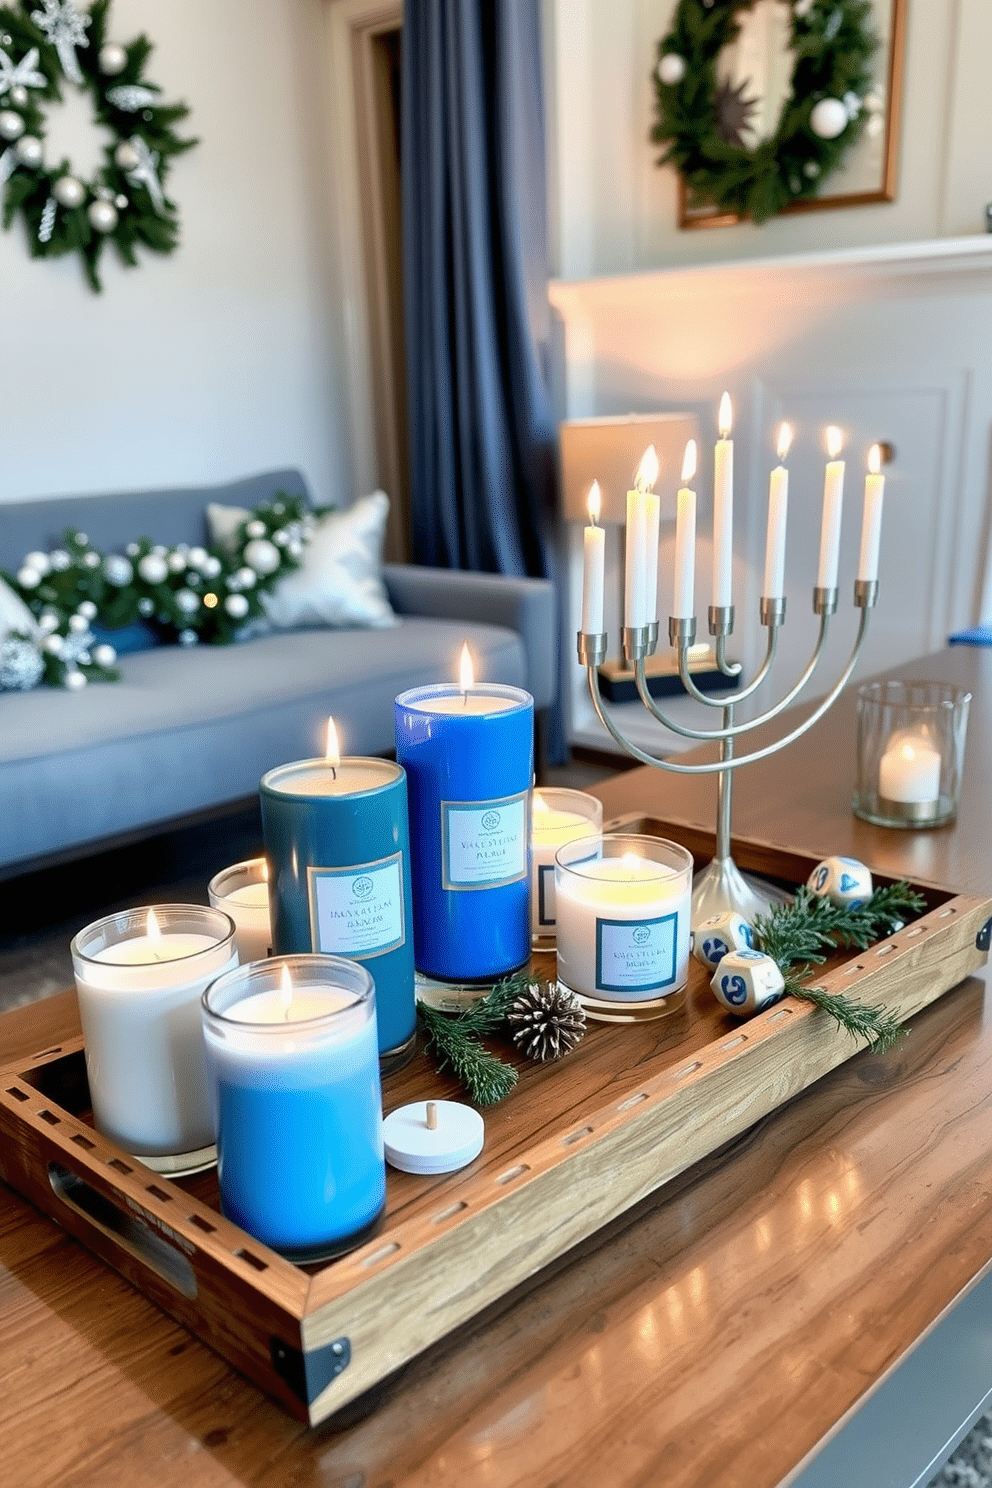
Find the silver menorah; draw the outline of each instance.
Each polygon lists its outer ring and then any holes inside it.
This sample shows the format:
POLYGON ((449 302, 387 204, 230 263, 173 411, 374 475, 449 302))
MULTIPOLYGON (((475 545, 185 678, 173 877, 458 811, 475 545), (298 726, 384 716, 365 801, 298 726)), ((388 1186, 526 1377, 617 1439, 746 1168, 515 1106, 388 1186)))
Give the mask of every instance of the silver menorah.
MULTIPOLYGON (((682 775, 718 774, 718 795, 714 858, 695 878, 692 897, 692 924, 727 910, 739 912, 748 920, 770 908, 770 901, 741 874, 730 853, 733 772, 781 750, 803 735, 828 711, 849 680, 858 661, 868 629, 869 614, 877 602, 878 580, 855 580, 853 601, 860 614, 857 634, 850 657, 836 683, 805 720, 776 741, 743 754, 734 753, 737 740, 773 720, 795 701, 814 675, 826 644, 830 621, 838 606, 838 588, 813 588, 813 610, 819 618, 819 632, 811 658, 795 685, 773 706, 750 721, 734 724, 735 708, 763 685, 772 671, 786 608, 785 598, 760 599, 760 622, 768 631, 765 656, 752 681, 729 697, 710 697, 697 687, 690 673, 689 653, 696 636, 696 619, 669 618, 669 642, 677 654, 679 677, 688 695, 707 707, 723 709, 722 727, 708 730, 690 728, 667 717, 650 694, 644 661, 658 648, 659 622, 622 629, 624 658, 633 671, 640 700, 659 724, 690 741, 719 743, 719 760, 690 764, 649 754, 626 738, 608 715, 599 692, 598 667, 607 657, 607 633, 577 632, 578 661, 586 667, 591 702, 604 728, 627 753, 644 764, 682 775)), ((741 665, 727 660, 726 647, 734 627, 734 605, 708 607, 709 634, 715 638, 715 661, 720 674, 733 681, 740 677, 741 665)))

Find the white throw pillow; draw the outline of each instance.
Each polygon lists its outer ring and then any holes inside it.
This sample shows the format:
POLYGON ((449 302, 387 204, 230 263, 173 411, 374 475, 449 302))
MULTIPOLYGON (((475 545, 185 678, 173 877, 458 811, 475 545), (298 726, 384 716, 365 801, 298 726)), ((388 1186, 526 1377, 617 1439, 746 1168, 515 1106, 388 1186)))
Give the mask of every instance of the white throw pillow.
POLYGON ((31 612, 14 590, 0 577, 0 643, 12 632, 33 636, 37 634, 37 624, 31 612))
MULTIPOLYGON (((263 607, 272 625, 282 629, 309 626, 383 628, 397 623, 381 579, 381 557, 390 500, 384 492, 376 491, 357 500, 348 510, 330 512, 316 519, 302 555, 301 567, 281 580, 271 593, 262 596, 263 607)), ((230 544, 239 524, 250 517, 248 510, 213 503, 206 509, 211 541, 219 546, 230 544)))

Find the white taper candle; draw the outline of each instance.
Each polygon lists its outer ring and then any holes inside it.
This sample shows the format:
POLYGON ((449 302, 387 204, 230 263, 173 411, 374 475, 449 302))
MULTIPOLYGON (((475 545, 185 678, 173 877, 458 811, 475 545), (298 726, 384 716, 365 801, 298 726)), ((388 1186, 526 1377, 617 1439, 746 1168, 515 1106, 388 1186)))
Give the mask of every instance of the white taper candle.
POLYGON ((821 531, 817 586, 823 589, 837 588, 845 462, 837 458, 843 445, 841 431, 834 426, 829 426, 826 432, 828 453, 830 457, 825 469, 821 531))
POLYGON ((589 493, 588 508, 590 523, 584 530, 582 615, 581 628, 583 633, 591 635, 603 634, 604 628, 605 530, 597 524, 601 506, 601 494, 598 481, 594 481, 589 493))
POLYGON ((694 583, 696 520, 696 492, 687 485, 694 478, 696 467, 696 440, 690 440, 686 447, 682 471, 683 487, 678 491, 677 505, 673 607, 672 614, 675 619, 692 619, 694 614, 694 583))
POLYGON ((791 428, 786 422, 781 426, 777 448, 780 464, 770 472, 763 597, 767 599, 781 599, 784 595, 784 574, 786 533, 788 506, 788 472, 784 464, 791 444, 791 428))
POLYGON ((733 486, 733 442, 729 437, 732 424, 732 411, 729 395, 725 391, 721 400, 719 414, 720 437, 715 446, 714 467, 713 586, 712 604, 717 607, 729 607, 732 603, 733 486))
POLYGON ((873 444, 869 454, 869 470, 865 480, 863 517, 857 579, 869 582, 877 579, 880 553, 880 536, 885 480, 881 472, 881 452, 879 444, 873 444))

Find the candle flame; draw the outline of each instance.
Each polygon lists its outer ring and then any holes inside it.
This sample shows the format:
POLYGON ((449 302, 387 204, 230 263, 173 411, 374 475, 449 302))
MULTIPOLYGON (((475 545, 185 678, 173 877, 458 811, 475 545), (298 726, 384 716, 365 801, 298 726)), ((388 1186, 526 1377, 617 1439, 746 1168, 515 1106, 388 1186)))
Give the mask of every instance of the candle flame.
POLYGON ((640 854, 629 852, 622 855, 621 862, 623 867, 630 871, 636 872, 643 860, 640 854))
POLYGON ((468 692, 474 685, 474 670, 470 652, 466 641, 462 647, 459 666, 459 688, 463 694, 468 692))
POLYGON ((335 770, 340 764, 340 750, 337 730, 333 717, 329 716, 327 721, 325 755, 328 764, 335 770))
POLYGON ((601 491, 598 480, 594 480, 589 491, 587 503, 588 514, 592 525, 596 525, 601 514, 602 502, 601 491))
POLYGON ((695 439, 690 439, 687 443, 685 449, 681 477, 684 484, 692 480, 695 475, 697 466, 697 449, 695 439))
POLYGON ((828 454, 831 459, 836 459, 839 455, 843 446, 843 435, 841 430, 836 426, 828 426, 826 430, 826 445, 828 454))
POLYGON ((876 443, 871 446, 868 457, 868 467, 871 474, 880 474, 882 461, 881 456, 881 447, 876 443))
POLYGON ((532 800, 533 809, 536 814, 548 813, 550 809, 543 797, 540 793, 534 792, 532 800))
POLYGON ((647 449, 641 459, 635 478, 635 487, 642 492, 652 491, 659 475, 659 460, 653 443, 647 449))
POLYGON ((787 422, 783 422, 780 427, 777 449, 778 456, 780 461, 784 461, 788 455, 792 442, 793 437, 791 427, 787 422))
POLYGON ((146 932, 148 940, 153 943, 160 942, 162 935, 161 928, 154 909, 149 908, 146 918, 146 932))
POLYGON ((261 878, 262 882, 267 884, 269 880, 269 866, 266 859, 261 859, 261 878))
POLYGON ((288 968, 284 965, 281 971, 280 998, 280 1004, 284 1015, 284 1019, 288 1020, 289 1012, 292 1004, 293 988, 288 968))
POLYGON ((718 426, 721 438, 728 438, 732 428, 732 407, 729 392, 724 392, 719 405, 718 426))

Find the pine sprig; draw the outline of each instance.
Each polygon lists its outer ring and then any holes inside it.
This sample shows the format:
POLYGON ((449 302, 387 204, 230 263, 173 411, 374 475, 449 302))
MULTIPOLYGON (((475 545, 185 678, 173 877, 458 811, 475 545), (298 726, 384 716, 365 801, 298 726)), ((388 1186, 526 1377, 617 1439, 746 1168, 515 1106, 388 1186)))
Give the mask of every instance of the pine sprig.
POLYGON ((785 992, 816 1005, 856 1039, 866 1039, 876 1053, 892 1047, 904 1034, 898 1019, 884 1007, 876 1009, 847 996, 807 985, 815 966, 822 964, 839 946, 864 949, 925 909, 925 899, 904 881, 877 889, 862 906, 836 905, 803 886, 797 892, 792 905, 774 907, 766 916, 756 916, 754 927, 760 949, 773 958, 786 976, 785 992), (790 967, 799 969, 787 974, 790 967))
POLYGON ((475 1031, 466 1026, 465 1013, 453 1018, 418 1001, 417 1006, 429 1044, 435 1051, 439 1069, 448 1068, 465 1087, 473 1101, 482 1106, 496 1104, 510 1093, 516 1084, 518 1077, 516 1069, 500 1060, 482 1045, 475 1031))

